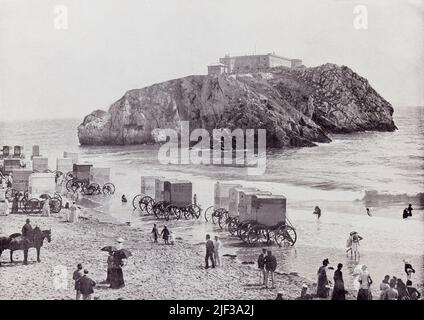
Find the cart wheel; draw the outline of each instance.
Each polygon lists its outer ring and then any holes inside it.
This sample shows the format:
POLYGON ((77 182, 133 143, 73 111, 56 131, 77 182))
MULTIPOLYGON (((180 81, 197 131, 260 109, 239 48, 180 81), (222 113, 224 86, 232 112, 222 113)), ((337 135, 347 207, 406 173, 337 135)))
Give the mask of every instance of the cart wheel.
POLYGON ((160 219, 165 218, 166 220, 165 212, 165 208, 163 204, 163 202, 160 202, 156 203, 152 206, 153 212, 157 219, 160 219))
POLYGON ((295 243, 297 239, 297 234, 295 230, 295 229, 290 226, 281 226, 275 233, 275 241, 280 247, 284 245, 286 245, 293 246, 295 243))
POLYGON ((229 217, 228 212, 226 209, 221 209, 221 212, 218 218, 218 224, 220 228, 220 229, 224 229, 226 225, 227 225, 229 221, 229 217))
POLYGON ((90 183, 84 190, 84 194, 87 195, 99 195, 101 193, 100 186, 99 184, 95 183, 90 183))
POLYGON ((242 240, 246 242, 249 229, 255 224, 256 224, 256 221, 249 221, 242 222, 239 226, 237 230, 237 236, 242 240))
POLYGON ((228 229, 231 235, 235 235, 237 231, 237 227, 239 224, 238 218, 236 217, 231 217, 228 224, 228 229))
POLYGON ((212 214, 212 220, 213 224, 217 224, 220 218, 224 215, 225 209, 221 208, 214 210, 212 214))
POLYGON ((179 208, 173 205, 169 205, 166 207, 165 214, 165 219, 168 220, 169 220, 170 217, 176 217, 174 218, 179 219, 181 217, 181 213, 179 208))
POLYGON ((202 209, 196 204, 191 204, 188 208, 188 209, 191 213, 196 219, 200 219, 199 218, 201 215, 201 211, 202 209))
POLYGON ((70 181, 69 179, 66 183, 66 188, 68 192, 73 192, 74 194, 76 190, 76 186, 75 188, 74 185, 75 182, 72 178, 70 181))
POLYGON ((36 199, 37 198, 32 198, 25 203, 25 205, 24 209, 26 213, 31 214, 37 214, 41 213, 41 204, 40 200, 36 199))
POLYGON ((59 213, 61 211, 62 203, 60 199, 56 197, 54 197, 50 199, 49 204, 51 212, 55 213, 59 213))
POLYGON ((69 173, 68 171, 65 175, 65 179, 66 181, 73 180, 74 176, 73 178, 73 173, 71 170, 69 173))
POLYGON ((142 195, 140 194, 139 194, 135 196, 132 201, 132 205, 135 210, 138 209, 142 209, 141 206, 142 195))
POLYGON ((258 243, 258 242, 263 241, 269 244, 269 235, 268 231, 266 227, 262 225, 253 225, 249 230, 247 236, 247 242, 252 245, 258 243))
POLYGON ((59 198, 61 202, 62 204, 63 202, 63 200, 61 195, 59 194, 61 193, 55 192, 54 195, 54 197, 59 198))
POLYGON ((155 214, 153 209, 155 204, 155 202, 151 197, 147 196, 142 199, 144 199, 143 201, 145 210, 148 215, 152 215, 155 214))
POLYGON ((182 214, 186 220, 188 220, 192 218, 192 216, 191 211, 187 208, 189 207, 183 207, 182 209, 181 207, 182 214))
POLYGON ((212 214, 214 210, 214 206, 212 206, 208 207, 205 211, 204 216, 206 222, 211 221, 212 219, 212 214))
POLYGON ((115 192, 115 188, 114 184, 110 183, 106 183, 103 187, 102 190, 104 195, 113 195, 115 192))

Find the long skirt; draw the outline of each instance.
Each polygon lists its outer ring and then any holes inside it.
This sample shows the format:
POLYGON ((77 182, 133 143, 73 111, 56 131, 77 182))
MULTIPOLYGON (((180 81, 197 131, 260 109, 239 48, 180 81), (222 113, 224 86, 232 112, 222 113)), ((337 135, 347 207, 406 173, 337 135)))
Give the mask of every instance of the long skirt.
POLYGON ((359 289, 357 297, 357 300, 370 300, 370 298, 369 289, 359 289))
POLYGON ((110 288, 114 289, 118 289, 124 286, 125 286, 125 284, 123 276, 123 272, 121 267, 117 268, 112 268, 110 271, 110 284, 111 284, 110 288))
POLYGON ((335 282, 333 291, 332 296, 332 300, 345 300, 345 291, 344 284, 342 281, 338 281, 336 282, 335 282))

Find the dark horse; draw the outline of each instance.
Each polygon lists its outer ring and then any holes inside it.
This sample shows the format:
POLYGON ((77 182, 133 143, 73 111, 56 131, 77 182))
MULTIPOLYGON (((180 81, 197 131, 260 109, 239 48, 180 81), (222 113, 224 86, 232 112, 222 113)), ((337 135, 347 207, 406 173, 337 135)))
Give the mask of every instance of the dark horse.
POLYGON ((51 230, 45 230, 41 231, 40 227, 35 227, 29 235, 25 237, 18 233, 13 234, 7 238, 5 237, 0 237, 0 260, 1 256, 3 250, 10 249, 10 260, 13 264, 13 252, 19 250, 24 250, 24 259, 23 264, 28 264, 28 252, 30 248, 35 248, 37 252, 37 261, 41 263, 40 256, 40 250, 42 246, 45 238, 50 244, 51 240, 51 230))

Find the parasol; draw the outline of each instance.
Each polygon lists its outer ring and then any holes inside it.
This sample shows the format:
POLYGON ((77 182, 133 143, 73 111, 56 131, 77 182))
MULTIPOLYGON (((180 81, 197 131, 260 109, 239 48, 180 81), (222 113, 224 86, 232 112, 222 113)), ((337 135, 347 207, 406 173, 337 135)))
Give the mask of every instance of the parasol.
POLYGON ((106 246, 102 248, 101 251, 113 252, 118 250, 117 249, 117 248, 113 246, 106 246))
POLYGON ((132 256, 132 254, 129 250, 125 249, 121 249, 119 250, 118 250, 114 252, 114 256, 116 256, 122 259, 126 259, 132 256))

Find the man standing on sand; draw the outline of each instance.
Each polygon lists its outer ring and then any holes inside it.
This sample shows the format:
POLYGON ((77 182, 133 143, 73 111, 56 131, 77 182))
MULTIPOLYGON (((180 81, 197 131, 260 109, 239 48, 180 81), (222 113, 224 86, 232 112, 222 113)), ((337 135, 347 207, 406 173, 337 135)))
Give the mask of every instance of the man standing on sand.
POLYGON ((91 300, 94 289, 93 289, 96 285, 96 284, 92 279, 88 277, 88 270, 84 269, 84 275, 78 280, 79 290, 81 291, 83 298, 83 300, 91 300))
POLYGON ((213 241, 214 247, 214 259, 217 266, 222 266, 220 258, 220 249, 222 245, 221 246, 221 241, 220 241, 218 236, 215 236, 215 240, 213 241))
POLYGON ((257 261, 258 265, 258 269, 260 270, 260 283, 261 281, 263 285, 267 284, 265 282, 266 277, 265 264, 265 258, 267 250, 264 248, 263 247, 262 252, 259 256, 257 261))
POLYGON ((265 281, 265 288, 268 288, 268 283, 269 275, 271 275, 272 287, 270 288, 274 289, 275 287, 274 277, 274 273, 276 269, 277 265, 276 257, 273 255, 272 254, 271 250, 269 250, 267 251, 267 255, 265 258, 265 268, 266 272, 265 281))
POLYGON ((76 300, 80 300, 82 295, 80 289, 79 284, 79 280, 83 277, 82 264, 78 264, 77 266, 77 270, 74 271, 73 275, 73 279, 75 283, 74 287, 76 291, 76 300))
POLYGON ((209 264, 208 262, 210 257, 210 259, 212 264, 212 268, 215 268, 214 253, 214 244, 212 240, 211 241, 210 236, 208 233, 206 236, 206 248, 205 265, 205 269, 207 269, 209 268, 209 264))

